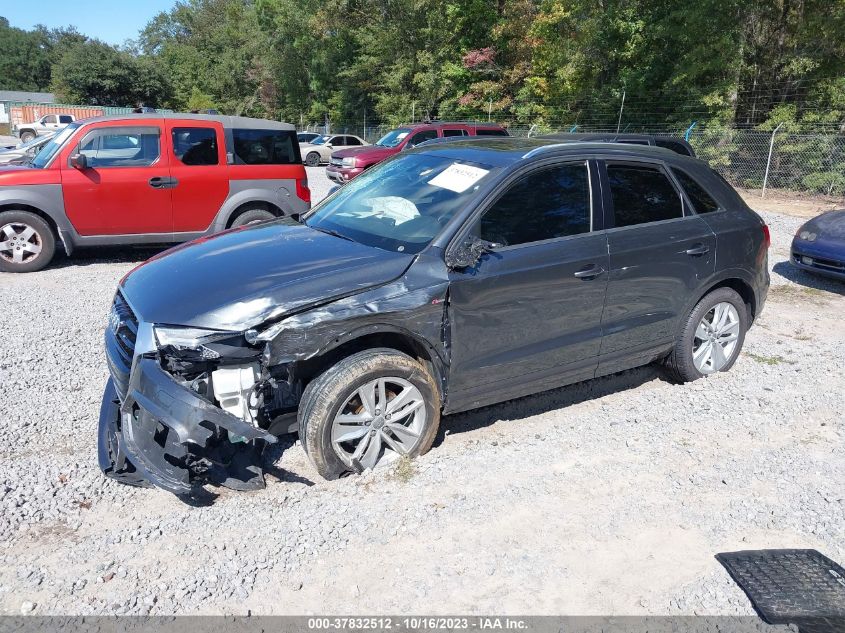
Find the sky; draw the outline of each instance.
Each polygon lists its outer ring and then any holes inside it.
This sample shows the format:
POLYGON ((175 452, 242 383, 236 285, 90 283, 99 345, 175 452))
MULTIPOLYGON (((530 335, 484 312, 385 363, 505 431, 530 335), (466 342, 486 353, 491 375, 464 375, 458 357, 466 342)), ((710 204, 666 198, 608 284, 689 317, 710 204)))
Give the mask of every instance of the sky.
POLYGON ((99 39, 111 44, 122 44, 128 39, 135 39, 139 31, 159 12, 168 10, 176 4, 176 0, 43 0, 31 3, 19 0, 0 0, 0 16, 7 18, 11 26, 28 30, 40 23, 50 28, 75 26, 82 34, 99 39))

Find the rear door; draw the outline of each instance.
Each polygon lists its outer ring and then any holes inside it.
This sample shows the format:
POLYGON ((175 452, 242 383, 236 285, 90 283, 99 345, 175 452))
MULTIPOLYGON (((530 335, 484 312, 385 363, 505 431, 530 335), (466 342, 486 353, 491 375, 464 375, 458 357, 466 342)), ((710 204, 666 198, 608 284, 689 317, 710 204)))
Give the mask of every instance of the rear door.
POLYGON ((438 138, 438 133, 437 129, 426 129, 415 132, 410 135, 403 148, 406 149, 410 149, 419 144, 432 139, 438 138))
POLYGON ((216 121, 188 120, 181 121, 167 119, 166 124, 170 169, 173 210, 173 230, 177 233, 204 231, 209 227, 229 194, 229 183, 226 159, 224 135, 222 124, 216 121))
POLYGON ((603 319, 603 335, 599 373, 607 373, 629 365, 630 358, 640 354, 646 355, 675 339, 682 313, 691 295, 715 270, 715 235, 705 221, 687 208, 673 179, 662 164, 645 160, 602 162, 601 168, 605 205, 609 212, 606 218, 610 266, 606 303, 603 319))
POLYGON ((606 233, 594 225, 593 202, 601 206, 590 176, 596 164, 585 160, 545 165, 518 178, 484 213, 471 232, 485 240, 498 243, 493 252, 483 256, 475 267, 451 273, 450 318, 452 325, 452 353, 450 395, 471 405, 485 399, 481 394, 497 390, 513 395, 516 390, 526 393, 561 384, 565 377, 591 378, 596 368, 601 338, 601 318, 607 282, 608 255, 606 233))
POLYGON ((168 234, 161 239, 169 240, 172 228, 171 190, 166 186, 170 176, 168 155, 164 149, 162 121, 139 119, 102 122, 83 131, 78 141, 69 146, 59 157, 64 201, 66 212, 75 229, 82 235, 168 234), (81 171, 70 166, 70 156, 77 153, 85 154, 89 167, 81 171))
POLYGON ((449 137, 460 137, 469 135, 468 129, 461 127, 457 127, 453 128, 442 128, 442 135, 444 138, 449 137))

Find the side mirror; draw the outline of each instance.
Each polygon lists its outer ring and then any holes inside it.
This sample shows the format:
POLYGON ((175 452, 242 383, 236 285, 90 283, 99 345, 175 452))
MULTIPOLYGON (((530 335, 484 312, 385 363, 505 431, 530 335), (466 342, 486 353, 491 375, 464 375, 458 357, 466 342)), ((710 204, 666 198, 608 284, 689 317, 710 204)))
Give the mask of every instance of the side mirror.
POLYGON ((332 143, 326 143, 326 145, 325 146, 330 149, 334 148, 332 143))
POLYGON ((80 170, 84 170, 88 168, 87 156, 78 152, 70 157, 70 163, 73 168, 80 170))
POLYGON ((446 255, 446 265, 451 269, 464 269, 474 267, 485 253, 490 253, 503 245, 493 242, 489 242, 478 237, 473 236, 466 239, 456 248, 446 255))

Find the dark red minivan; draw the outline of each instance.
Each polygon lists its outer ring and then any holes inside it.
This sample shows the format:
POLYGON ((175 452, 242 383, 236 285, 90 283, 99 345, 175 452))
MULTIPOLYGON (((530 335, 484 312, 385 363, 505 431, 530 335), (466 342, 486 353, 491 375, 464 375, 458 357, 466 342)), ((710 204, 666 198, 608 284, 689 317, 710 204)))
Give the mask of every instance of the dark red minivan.
POLYGON ((438 122, 434 123, 420 123, 401 126, 389 132, 373 145, 344 149, 333 153, 326 171, 328 178, 340 184, 348 182, 368 168, 405 149, 409 149, 423 142, 438 138, 448 137, 487 136, 509 136, 508 132, 498 124, 488 123, 438 122))
POLYGON ((48 265, 60 241, 69 256, 76 247, 103 245, 183 242, 233 227, 305 212, 310 208, 310 194, 294 126, 267 120, 211 115, 145 113, 93 118, 72 123, 57 133, 27 166, 0 167, 0 272, 32 272, 48 265))

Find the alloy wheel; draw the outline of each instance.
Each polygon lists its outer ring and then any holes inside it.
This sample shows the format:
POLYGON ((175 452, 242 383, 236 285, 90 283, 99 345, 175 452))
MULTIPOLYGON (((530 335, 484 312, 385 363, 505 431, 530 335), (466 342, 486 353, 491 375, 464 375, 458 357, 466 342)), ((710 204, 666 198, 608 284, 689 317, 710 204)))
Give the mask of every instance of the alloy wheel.
POLYGON ((693 362, 697 370, 704 375, 718 372, 732 360, 737 348, 741 324, 738 312, 733 304, 726 302, 720 302, 711 308, 701 320, 696 329, 693 342, 693 362))
POLYGON ((40 255, 43 245, 42 238, 36 229, 22 222, 12 222, 0 227, 0 258, 10 263, 18 265, 28 263, 40 255))
POLYGON ((332 446, 342 461, 353 470, 359 471, 392 461, 403 455, 411 453, 419 442, 425 427, 427 414, 424 400, 420 390, 407 380, 396 377, 383 377, 371 381, 358 388, 345 402, 333 420, 331 431, 332 446))

